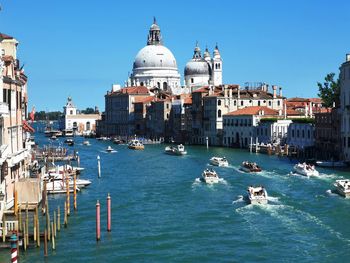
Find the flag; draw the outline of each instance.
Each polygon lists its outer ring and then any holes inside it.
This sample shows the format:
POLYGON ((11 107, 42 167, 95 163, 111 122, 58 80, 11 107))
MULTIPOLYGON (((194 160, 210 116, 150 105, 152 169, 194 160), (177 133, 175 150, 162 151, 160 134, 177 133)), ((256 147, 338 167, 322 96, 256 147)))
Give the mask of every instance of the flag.
POLYGON ((34 105, 30 114, 30 118, 32 122, 34 121, 35 113, 35 108, 34 105))

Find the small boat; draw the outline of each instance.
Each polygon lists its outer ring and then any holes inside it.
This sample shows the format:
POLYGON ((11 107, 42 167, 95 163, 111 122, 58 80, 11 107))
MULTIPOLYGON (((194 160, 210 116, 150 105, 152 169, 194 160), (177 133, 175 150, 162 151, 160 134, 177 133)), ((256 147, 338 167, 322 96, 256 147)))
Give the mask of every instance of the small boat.
POLYGON ((112 147, 110 146, 109 146, 106 148, 106 152, 110 152, 109 153, 113 151, 114 151, 112 147))
POLYGON ((52 140, 57 140, 57 137, 54 135, 53 135, 49 138, 52 140))
POLYGON ((181 144, 175 147, 173 146, 169 146, 165 147, 165 153, 172 155, 186 155, 187 153, 187 151, 186 151, 184 146, 181 144))
POLYGON ((307 164, 304 162, 305 163, 299 163, 297 164, 293 167, 293 171, 304 176, 308 176, 306 177, 313 176, 319 176, 319 172, 315 169, 314 165, 311 165, 307 164))
MULTIPOLYGON (((52 180, 52 181, 43 182, 46 183, 46 190, 48 194, 64 194, 67 192, 67 188, 66 183, 61 180, 59 181, 52 180)), ((74 191, 74 190, 73 186, 69 185, 68 188, 69 193, 73 193, 74 191)), ((80 188, 78 188, 77 185, 75 189, 80 192, 80 188)))
POLYGON ((247 192, 248 190, 248 200, 250 204, 267 204, 268 202, 268 198, 266 189, 262 186, 256 186, 258 187, 249 186, 247 192))
POLYGON ((339 168, 343 167, 347 167, 347 164, 345 162, 339 161, 316 161, 316 165, 322 167, 334 168, 339 167, 339 168))
POLYGON ((335 181, 334 185, 336 188, 337 193, 342 196, 346 198, 350 197, 350 180, 344 179, 346 180, 336 180, 336 183, 335 181))
POLYGON ((114 140, 113 138, 113 143, 116 144, 122 144, 126 142, 124 140, 120 140, 115 138, 114 140))
POLYGON ((255 172, 260 172, 262 171, 261 167, 256 164, 255 162, 251 162, 246 161, 242 162, 240 169, 241 170, 245 172, 250 172, 248 173, 255 172))
POLYGON ((74 144, 74 140, 72 139, 66 139, 64 142, 69 146, 73 146, 74 144))
MULTIPOLYGON (((49 174, 45 174, 45 175, 43 178, 44 181, 52 183, 53 181, 55 182, 53 183, 65 181, 64 180, 63 174, 59 173, 47 173, 49 174)), ((76 178, 76 186, 80 188, 86 187, 87 186, 91 184, 91 181, 89 180, 76 178)), ((69 186, 72 187, 74 186, 74 181, 72 177, 69 177, 69 186)))
POLYGON ((202 176, 203 181, 208 184, 218 183, 219 182, 219 178, 216 172, 212 169, 207 169, 203 171, 202 176))
POLYGON ((90 146, 91 145, 89 141, 87 140, 85 141, 83 141, 83 145, 88 146, 90 146))
POLYGON ((129 150, 130 149, 137 150, 144 150, 144 145, 139 140, 135 139, 134 139, 130 141, 128 145, 129 150))
POLYGON ((74 173, 78 174, 85 169, 82 167, 74 167, 69 165, 65 165, 61 166, 57 165, 47 171, 50 173, 58 173, 63 174, 64 170, 65 171, 69 174, 73 174, 74 173))
POLYGON ((228 166, 228 162, 226 158, 224 156, 223 158, 219 157, 212 157, 210 160, 210 164, 216 166, 226 167, 228 166))

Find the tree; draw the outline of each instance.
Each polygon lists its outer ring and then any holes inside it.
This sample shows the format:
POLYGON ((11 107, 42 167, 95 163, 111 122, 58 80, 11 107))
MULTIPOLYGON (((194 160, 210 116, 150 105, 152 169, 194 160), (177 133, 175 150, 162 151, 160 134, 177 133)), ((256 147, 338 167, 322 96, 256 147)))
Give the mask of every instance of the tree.
POLYGON ((336 104, 334 105, 339 105, 340 88, 340 84, 339 77, 336 81, 335 79, 334 81, 335 73, 329 73, 325 78, 323 84, 319 82, 317 82, 317 83, 319 90, 318 96, 321 98, 325 107, 333 107, 334 102, 336 104))
POLYGON ((81 111, 82 114, 94 114, 95 112, 96 111, 92 108, 89 107, 87 108, 86 109, 81 111))

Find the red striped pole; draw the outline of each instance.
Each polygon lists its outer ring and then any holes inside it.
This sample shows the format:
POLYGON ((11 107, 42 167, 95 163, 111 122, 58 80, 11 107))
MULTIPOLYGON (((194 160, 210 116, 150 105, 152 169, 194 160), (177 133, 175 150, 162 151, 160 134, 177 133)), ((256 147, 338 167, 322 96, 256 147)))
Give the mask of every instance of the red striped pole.
POLYGON ((11 261, 12 263, 16 263, 18 262, 17 260, 18 256, 17 247, 17 238, 16 234, 13 234, 10 239, 11 245, 11 261))
POLYGON ((107 201, 107 231, 110 232, 111 230, 111 198, 109 193, 108 192, 107 201))
POLYGON ((99 200, 97 200, 96 207, 96 240, 99 241, 100 239, 100 205, 99 200))

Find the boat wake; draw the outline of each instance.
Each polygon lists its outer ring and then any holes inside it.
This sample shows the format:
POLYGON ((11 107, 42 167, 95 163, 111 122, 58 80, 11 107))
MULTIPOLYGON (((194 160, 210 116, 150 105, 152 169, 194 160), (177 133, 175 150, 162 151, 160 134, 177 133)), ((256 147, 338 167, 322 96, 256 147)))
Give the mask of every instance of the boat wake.
POLYGON ((338 196, 338 195, 334 190, 328 189, 326 192, 327 195, 330 196, 338 196))
POLYGON ((232 201, 232 204, 238 203, 245 202, 244 197, 242 195, 238 195, 240 196, 236 196, 239 198, 236 200, 232 201))

